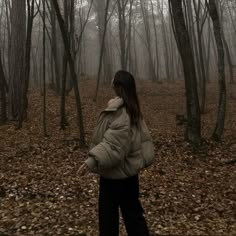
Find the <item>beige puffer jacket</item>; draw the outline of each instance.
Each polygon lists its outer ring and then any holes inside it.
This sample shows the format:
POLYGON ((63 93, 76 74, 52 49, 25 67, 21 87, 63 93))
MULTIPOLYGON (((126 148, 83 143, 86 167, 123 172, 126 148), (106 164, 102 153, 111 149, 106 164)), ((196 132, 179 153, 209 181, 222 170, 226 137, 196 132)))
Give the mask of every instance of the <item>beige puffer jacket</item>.
POLYGON ((130 127, 130 118, 123 104, 123 100, 117 96, 116 98, 109 101, 108 106, 100 115, 97 125, 94 132, 88 158, 85 162, 92 171, 99 174, 105 178, 112 179, 121 179, 136 175, 139 171, 153 163, 154 159, 154 148, 151 136, 144 120, 140 121, 139 127, 130 127))

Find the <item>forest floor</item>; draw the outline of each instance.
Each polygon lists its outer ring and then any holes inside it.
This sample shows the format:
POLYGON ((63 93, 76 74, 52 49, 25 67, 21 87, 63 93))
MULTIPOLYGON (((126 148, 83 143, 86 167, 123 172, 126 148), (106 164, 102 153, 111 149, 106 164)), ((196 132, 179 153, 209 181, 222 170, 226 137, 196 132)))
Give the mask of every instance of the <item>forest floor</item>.
MULTIPOLYGON (((138 90, 144 116, 151 131, 155 143, 156 159, 155 164, 140 174, 140 196, 150 230, 157 235, 210 235, 215 236, 236 235, 236 167, 234 163, 227 162, 236 158, 236 85, 228 86, 227 114, 223 139, 221 143, 213 143, 210 138, 215 126, 218 97, 217 92, 217 86, 213 84, 208 84, 206 112, 202 117, 202 135, 205 141, 201 148, 194 150, 184 140, 184 126, 176 126, 176 114, 184 114, 185 105, 184 86, 183 82, 173 84, 145 82, 138 82, 138 90)), ((95 174, 80 178, 75 174, 87 156, 87 149, 79 148, 79 133, 76 123, 75 99, 71 93, 66 99, 67 115, 69 125, 65 131, 60 130, 59 126, 60 118, 60 99, 52 91, 48 91, 47 102, 47 131, 49 136, 44 139, 41 119, 42 109, 42 98, 38 91, 31 91, 29 97, 29 110, 28 119, 21 130, 15 130, 15 124, 10 123, 0 127, 0 236, 25 235, 81 235, 94 236, 98 235, 97 203, 98 193, 98 178, 95 174)), ((97 105, 93 101, 95 86, 95 80, 82 80, 80 84, 86 139, 88 144, 99 113, 105 106, 108 100, 113 94, 111 89, 104 88, 100 90, 97 105)), ((121 235, 126 235, 121 223, 121 235)))

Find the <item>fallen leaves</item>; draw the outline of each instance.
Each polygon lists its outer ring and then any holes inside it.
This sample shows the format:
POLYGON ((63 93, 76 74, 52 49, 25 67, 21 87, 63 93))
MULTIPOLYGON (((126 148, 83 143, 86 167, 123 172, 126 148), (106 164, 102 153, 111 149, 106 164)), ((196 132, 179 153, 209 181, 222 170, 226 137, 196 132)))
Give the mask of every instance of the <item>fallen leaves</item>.
MULTIPOLYGON (((151 131, 154 140, 156 156, 155 164, 140 174, 140 197, 145 211, 148 224, 152 232, 162 235, 236 235, 236 186, 235 182, 236 172, 234 164, 225 164, 225 161, 235 158, 236 109, 233 102, 229 101, 224 140, 219 144, 212 142, 209 138, 214 127, 216 103, 215 98, 216 90, 215 85, 211 85, 208 89, 207 113, 202 116, 203 135, 206 140, 202 147, 195 150, 183 140, 184 127, 176 126, 175 114, 184 114, 184 92, 182 84, 156 84, 147 81, 138 83, 138 88, 144 116, 151 131)), ((79 133, 76 123, 76 115, 73 95, 67 96, 67 114, 69 125, 65 131, 59 130, 59 98, 49 91, 48 96, 48 108, 47 121, 49 137, 44 138, 42 134, 40 113, 41 109, 40 96, 39 92, 32 91, 30 95, 30 107, 28 120, 21 130, 15 130, 14 124, 8 124, 0 127, 1 138, 0 149, 0 235, 78 235, 98 235, 98 211, 97 207, 99 178, 95 175, 79 178, 75 173, 86 158, 88 150, 79 148, 79 133)), ((112 93, 109 89, 103 87, 96 105, 92 100, 95 84, 93 80, 87 80, 80 83, 82 97, 86 138, 89 142, 99 113, 105 106, 112 93)), ((125 235, 123 225, 120 234, 125 235)))

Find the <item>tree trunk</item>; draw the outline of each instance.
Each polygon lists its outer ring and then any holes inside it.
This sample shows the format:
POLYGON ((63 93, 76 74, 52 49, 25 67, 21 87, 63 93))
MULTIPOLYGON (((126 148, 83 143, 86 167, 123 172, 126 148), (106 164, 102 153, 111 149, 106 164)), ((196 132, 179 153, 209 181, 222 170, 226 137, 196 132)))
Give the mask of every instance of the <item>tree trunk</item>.
POLYGON ((196 35, 195 31, 194 20, 192 6, 192 1, 187 0, 183 0, 186 2, 186 12, 187 16, 186 17, 188 20, 188 31, 190 35, 190 42, 191 46, 194 56, 195 66, 196 70, 196 74, 198 81, 202 81, 202 79, 201 75, 202 75, 201 71, 200 60, 196 35))
POLYGON ((107 0, 106 2, 104 18, 104 28, 101 44, 100 54, 99 65, 98 71, 97 82, 95 94, 94 101, 96 101, 99 87, 100 79, 101 75, 102 63, 103 56, 105 43, 105 38, 107 29, 108 19, 107 20, 109 6, 110 0, 107 0))
POLYGON ((45 59, 46 47, 46 27, 45 20, 46 16, 45 1, 47 0, 43 0, 43 61, 42 59, 43 65, 43 115, 42 113, 43 120, 42 118, 43 124, 43 131, 44 137, 45 137, 49 136, 47 135, 46 118, 46 63, 45 59))
POLYGON ((155 39, 155 44, 156 60, 156 72, 155 72, 157 80, 159 81, 160 77, 160 69, 159 65, 160 67, 159 55, 158 42, 158 38, 157 27, 154 14, 154 8, 152 0, 150 0, 151 4, 152 16, 154 31, 155 39))
POLYGON ((201 129, 200 114, 200 110, 197 90, 197 86, 196 75, 193 57, 193 53, 191 48, 189 35, 185 23, 184 16, 182 6, 182 0, 169 0, 170 8, 171 12, 171 16, 173 19, 173 24, 177 42, 178 48, 182 59, 184 71, 185 81, 186 99, 187 117, 186 138, 189 142, 195 145, 199 145, 201 140, 201 129))
POLYGON ((121 67, 124 71, 125 70, 127 69, 126 58, 126 26, 127 28, 126 23, 125 11, 126 5, 128 1, 122 0, 118 0, 117 2, 118 6, 118 10, 119 28, 119 35, 120 43, 121 61, 121 67))
POLYGON ((10 57, 9 62, 10 60, 9 84, 9 116, 10 120, 15 120, 19 121, 22 106, 21 102, 23 94, 22 93, 22 84, 25 79, 25 53, 26 31, 26 4, 25 0, 19 0, 15 1, 12 1, 11 18, 11 44, 10 57))
POLYGON ((31 4, 30 5, 30 0, 27 0, 27 10, 28 14, 27 21, 27 33, 26 37, 25 56, 25 77, 23 81, 22 82, 22 90, 21 107, 21 111, 20 115, 19 124, 18 128, 21 128, 24 120, 27 117, 28 101, 27 95, 29 86, 30 70, 30 61, 31 53, 32 35, 33 21, 35 16, 34 15, 35 0, 31 0, 31 4))
POLYGON ((232 59, 231 57, 229 47, 226 39, 224 33, 223 15, 223 9, 220 9, 220 5, 218 2, 218 7, 220 14, 220 21, 222 33, 222 39, 225 51, 226 56, 228 63, 230 78, 230 83, 234 83, 235 81, 234 82, 233 67, 232 59))
POLYGON ((110 54, 110 41, 108 36, 107 35, 104 36, 105 27, 106 27, 107 29, 108 25, 106 26, 108 20, 106 15, 108 15, 108 11, 106 14, 106 8, 107 4, 108 4, 106 0, 101 0, 103 1, 97 2, 95 1, 94 5, 95 4, 97 12, 97 17, 99 32, 100 48, 103 47, 103 52, 102 63, 104 74, 104 80, 107 84, 111 81, 112 75, 112 62, 110 54), (103 39, 103 35, 105 38, 103 39), (104 44, 103 46, 101 45, 104 44))
POLYGON ((0 125, 5 123, 7 120, 7 100, 6 96, 7 90, 7 85, 5 77, 2 63, 2 59, 1 52, 0 53, 0 125))
POLYGON ((153 59, 151 45, 151 36, 149 20, 147 8, 143 2, 142 0, 140 2, 143 17, 145 33, 146 33, 146 40, 147 44, 148 54, 149 62, 148 60, 149 67, 149 71, 151 74, 150 78, 151 78, 152 81, 155 81, 156 79, 155 69, 153 59))
MULTIPOLYGON (((66 119, 65 103, 66 97, 66 88, 67 74, 68 76, 67 70, 68 72, 67 67, 68 61, 66 53, 66 49, 64 49, 63 62, 63 69, 61 85, 61 93, 60 91, 61 96, 60 113, 60 126, 62 130, 64 130, 67 124, 66 119)), ((69 26, 69 22, 68 19, 69 15, 68 10, 69 10, 68 5, 68 0, 64 0, 64 15, 65 29, 69 38, 69 43, 70 41, 70 35, 68 30, 69 26)))
POLYGON ((204 42, 202 37, 203 27, 205 23, 206 17, 206 15, 201 16, 201 5, 200 0, 197 2, 194 0, 193 3, 195 11, 196 16, 196 20, 198 43, 198 49, 200 64, 201 69, 200 73, 201 73, 200 79, 201 77, 200 84, 200 90, 201 106, 200 104, 201 113, 204 113, 205 111, 206 92, 206 73, 205 66, 204 53, 205 49, 204 42))
MULTIPOLYGON (((74 62, 76 60, 75 45, 75 6, 75 1, 73 0, 69 0, 68 11, 68 30, 70 46, 72 57, 74 62)), ((71 79, 66 79, 66 95, 67 95, 71 92, 73 88, 73 83, 72 85, 71 79)), ((67 69, 66 68, 67 74, 67 76, 70 77, 71 75, 67 69)), ((67 63, 68 65, 68 61, 67 59, 67 63)))
POLYGON ((223 133, 224 127, 226 108, 226 91, 225 76, 225 72, 224 51, 224 47, 222 37, 222 33, 219 15, 217 10, 217 6, 216 5, 215 0, 209 0, 209 2, 206 0, 206 4, 208 7, 209 12, 213 23, 214 33, 215 38, 217 47, 218 57, 218 62, 219 84, 219 102, 218 106, 217 117, 216 126, 212 136, 213 140, 218 141, 220 140, 223 133))
POLYGON ((210 22, 210 18, 208 18, 208 37, 207 46, 206 61, 206 77, 208 84, 210 81, 210 64, 211 48, 211 31, 210 22))
POLYGON ((11 23, 10 16, 11 12, 10 14, 11 9, 10 6, 10 2, 7 0, 5 0, 6 14, 7 25, 8 41, 8 50, 7 48, 8 56, 8 60, 7 75, 9 79, 10 74, 10 70, 11 70, 10 66, 11 50, 11 23))
POLYGON ((160 6, 159 0, 157 0, 158 8, 159 13, 160 11, 161 19, 161 28, 163 37, 164 49, 164 55, 165 65, 166 75, 167 81, 171 81, 171 74, 169 53, 168 41, 167 34, 167 29, 164 15, 163 10, 163 3, 162 1, 162 6, 160 6))
MULTIPOLYGON (((52 45, 51 49, 54 61, 55 80, 56 84, 55 89, 57 94, 60 94, 61 87, 60 84, 60 74, 61 74, 59 59, 58 52, 59 54, 58 47, 58 41, 57 28, 55 12, 54 8, 51 6, 50 16, 51 18, 51 22, 52 26, 51 27, 51 31, 52 45)), ((50 0, 51 2, 52 5, 52 0, 50 0)))
POLYGON ((68 36, 67 36, 63 18, 62 17, 58 4, 57 0, 52 0, 54 8, 56 12, 57 17, 61 32, 65 49, 66 49, 66 53, 68 60, 70 69, 71 77, 75 94, 76 104, 78 121, 78 125, 80 130, 80 145, 83 146, 85 145, 85 137, 83 124, 83 120, 81 104, 80 95, 78 86, 77 77, 75 70, 75 67, 73 59, 71 52, 70 47, 68 36))

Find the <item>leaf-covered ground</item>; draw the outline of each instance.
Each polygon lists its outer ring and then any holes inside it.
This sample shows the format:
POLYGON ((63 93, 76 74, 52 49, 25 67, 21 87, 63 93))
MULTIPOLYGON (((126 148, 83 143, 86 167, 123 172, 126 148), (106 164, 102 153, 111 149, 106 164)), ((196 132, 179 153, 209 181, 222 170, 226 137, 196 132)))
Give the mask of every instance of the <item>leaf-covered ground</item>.
MULTIPOLYGON (((224 136, 220 145, 209 140, 214 129, 216 118, 216 111, 218 99, 216 85, 208 85, 206 112, 202 117, 202 135, 206 139, 201 149, 193 150, 183 139, 184 127, 176 125, 176 114, 184 114, 184 86, 182 82, 175 84, 159 84, 148 82, 138 82, 138 90, 144 116, 152 133, 156 149, 156 161, 154 165, 140 174, 141 190, 141 199, 150 230, 157 235, 236 235, 236 166, 227 162, 236 158, 236 89, 235 85, 228 86, 228 102, 224 136)), ((41 115, 42 111, 42 98, 39 92, 31 91, 28 118, 22 130, 15 130, 15 124, 8 124, 0 127, 0 236, 23 235, 81 235, 94 236, 98 235, 97 204, 99 178, 93 174, 81 179, 76 175, 76 171, 87 155, 87 149, 79 149, 79 133, 76 122, 75 102, 72 93, 67 99, 67 116, 69 125, 65 131, 59 130, 59 120, 60 98, 56 97, 52 91, 48 91, 47 126, 49 137, 43 138, 41 115)), ((80 88, 83 107, 86 138, 89 142, 98 114, 112 95, 112 90, 105 88, 101 89, 97 105, 92 101, 95 87, 95 81, 91 80, 81 81, 80 88)), ((126 235, 123 227, 121 223, 121 235, 126 235)))

